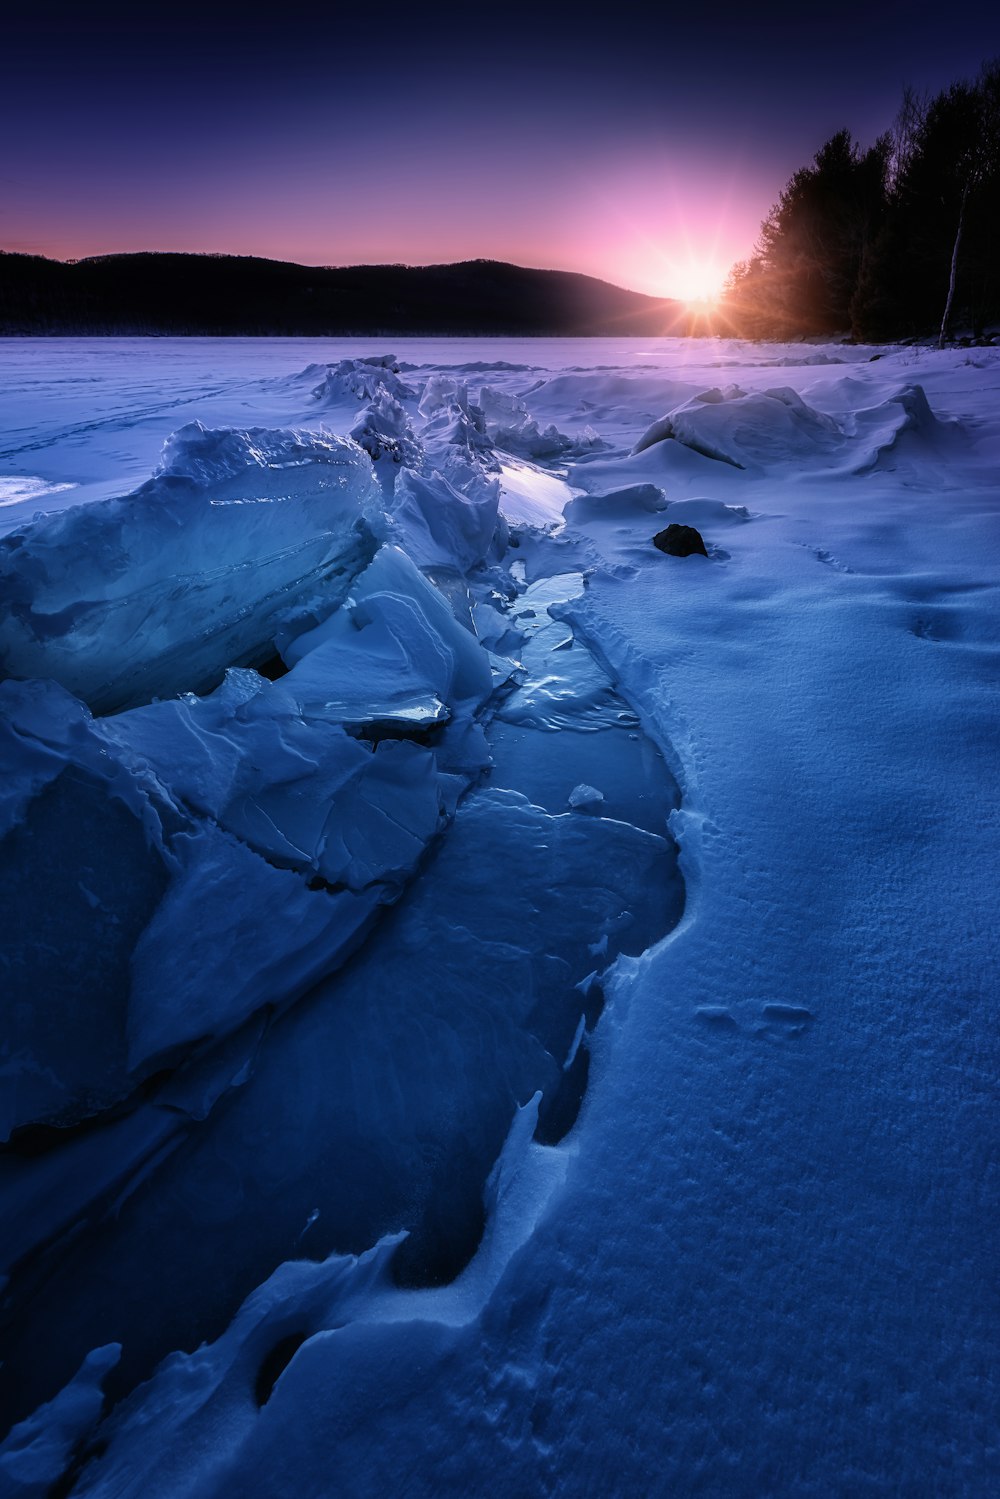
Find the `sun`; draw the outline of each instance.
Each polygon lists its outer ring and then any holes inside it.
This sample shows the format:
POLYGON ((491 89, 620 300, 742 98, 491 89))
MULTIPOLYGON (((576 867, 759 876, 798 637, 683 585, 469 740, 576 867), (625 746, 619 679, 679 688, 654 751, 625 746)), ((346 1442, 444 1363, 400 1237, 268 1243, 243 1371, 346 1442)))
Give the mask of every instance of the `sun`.
POLYGON ((691 307, 704 309, 717 305, 722 295, 726 271, 717 265, 706 262, 693 262, 674 267, 670 278, 672 295, 691 307))

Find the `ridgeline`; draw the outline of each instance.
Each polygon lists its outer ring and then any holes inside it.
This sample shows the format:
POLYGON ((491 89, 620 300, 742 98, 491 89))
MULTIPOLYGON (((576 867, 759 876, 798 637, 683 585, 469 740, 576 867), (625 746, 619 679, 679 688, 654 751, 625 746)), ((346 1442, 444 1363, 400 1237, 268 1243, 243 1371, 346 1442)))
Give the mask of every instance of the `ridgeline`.
POLYGON ((335 268, 229 255, 142 252, 101 256, 70 262, 0 251, 0 335, 42 335, 362 336, 375 335, 530 336, 653 336, 701 331, 683 303, 643 295, 576 273, 529 269, 487 259, 423 267, 392 264, 335 268))

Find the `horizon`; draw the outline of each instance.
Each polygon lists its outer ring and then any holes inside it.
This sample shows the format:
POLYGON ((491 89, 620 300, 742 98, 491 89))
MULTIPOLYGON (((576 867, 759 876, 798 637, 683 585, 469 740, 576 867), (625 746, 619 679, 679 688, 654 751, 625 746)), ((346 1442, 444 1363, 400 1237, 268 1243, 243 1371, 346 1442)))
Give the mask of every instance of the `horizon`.
POLYGON ((132 253, 232 254, 316 266, 452 264, 477 258, 585 274, 649 296, 690 301, 717 289, 734 262, 749 256, 763 220, 790 176, 842 125, 867 142, 891 125, 904 84, 926 93, 971 75, 1000 48, 1000 20, 966 4, 953 8, 946 33, 931 7, 890 4, 873 16, 854 0, 837 14, 790 18, 783 6, 753 17, 729 0, 713 14, 712 32, 677 7, 614 29, 608 22, 567 32, 556 18, 508 7, 502 36, 489 19, 450 7, 426 19, 399 8, 382 10, 380 35, 351 28, 309 3, 280 34, 263 12, 246 12, 236 31, 209 7, 154 7, 138 18, 114 3, 82 15, 63 1, 42 22, 20 14, 11 24, 10 75, 0 116, 19 148, 5 168, 5 249, 65 261, 132 253))

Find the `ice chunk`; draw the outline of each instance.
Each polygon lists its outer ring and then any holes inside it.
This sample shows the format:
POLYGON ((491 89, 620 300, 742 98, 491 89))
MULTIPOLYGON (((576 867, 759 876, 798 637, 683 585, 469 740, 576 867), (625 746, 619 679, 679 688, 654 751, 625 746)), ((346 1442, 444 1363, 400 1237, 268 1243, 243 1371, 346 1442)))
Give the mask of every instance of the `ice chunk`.
POLYGON ((575 810, 593 807, 603 803, 604 799, 603 793, 596 788, 585 783, 579 783, 571 792, 567 800, 570 807, 575 810))
POLYGON ((455 406, 468 413, 469 403, 468 385, 447 374, 433 374, 428 379, 421 394, 418 406, 420 415, 428 419, 455 406))
POLYGON ((282 1005, 297 997, 354 945, 377 905, 395 897, 452 811, 466 777, 482 768, 486 749, 470 716, 492 689, 488 656, 434 586, 396 548, 386 548, 358 582, 351 603, 300 643, 300 662, 275 684, 248 670, 230 670, 221 688, 203 700, 189 694, 98 720, 54 682, 5 683, 1 753, 5 761, 0 881, 12 930, 5 948, 12 1002, 4 1037, 7 1061, 0 1085, 2 1133, 31 1121, 73 1122, 127 1095, 152 1066, 201 1038, 224 1036, 262 1005, 282 1005), (456 725, 438 749, 405 740, 451 719, 456 725), (346 733, 344 723, 378 740, 374 749, 346 733), (66 841, 85 852, 76 866, 65 859, 66 841))
POLYGON ((507 456, 502 464, 501 477, 500 507, 504 516, 511 522, 535 526, 554 526, 562 522, 564 508, 578 492, 556 474, 550 473, 529 461, 507 456))
POLYGON ((108 782, 69 764, 25 809, 23 822, 0 843, 0 900, 3 910, 4 1015, 0 1064, 0 1139, 6 1139, 15 1128, 40 1119, 65 1124, 107 1106, 129 1091, 126 1036, 132 980, 131 959, 136 942, 158 907, 170 879, 164 854, 148 846, 141 822, 109 792, 108 782))
POLYGON ((480 408, 469 403, 465 387, 459 387, 455 400, 436 409, 422 430, 421 437, 428 467, 442 473, 446 479, 463 493, 470 494, 483 491, 500 471, 500 462, 488 433, 484 415, 480 408))
MULTIPOLYGON (((192 697, 153 705, 100 722, 97 730, 127 766, 154 773, 164 795, 180 808, 208 818, 275 865, 358 890, 377 880, 398 881, 419 855, 420 847, 438 830, 440 809, 433 754, 415 745, 385 744, 373 752, 325 715, 303 717, 288 678, 272 685, 253 673, 231 671, 223 687, 203 701, 192 697)), ((356 677, 367 664, 362 647, 351 662, 356 677)))
POLYGON ((285 657, 295 669, 275 687, 309 717, 321 712, 345 721, 357 723, 398 713, 404 705, 438 699, 457 711, 484 702, 493 687, 488 659, 473 633, 459 624, 446 600, 399 548, 386 545, 355 583, 348 604, 313 630, 301 636, 286 649, 285 657))
MULTIPOLYGON (((127 1024, 128 1070, 140 1076, 182 1046, 204 1038, 224 1036, 263 1005, 288 1004, 334 967, 338 956, 353 945, 380 901, 380 889, 312 891, 298 875, 275 867, 220 830, 204 824, 177 842, 182 866, 134 949, 127 1024)), ((414 861, 423 849, 418 845, 409 850, 414 861)))
MULTIPOLYGON (((399 378, 400 366, 394 355, 344 359, 334 366, 326 366, 324 377, 312 392, 313 399, 323 404, 335 404, 347 397, 371 401, 383 391, 391 399, 398 401, 415 398, 416 392, 399 378)), ((309 370, 319 372, 323 366, 310 366, 309 370)))
POLYGON ((271 429, 209 431, 195 422, 170 438, 159 473, 131 495, 48 515, 0 540, 0 668, 6 676, 55 678, 98 711, 109 711, 152 698, 215 685, 226 666, 266 659, 278 623, 293 606, 317 595, 327 610, 342 600, 352 577, 374 553, 374 533, 382 528, 381 497, 368 457, 353 443, 338 438, 271 429))
POLYGON ((11 1485, 5 1491, 22 1499, 46 1499, 67 1470, 79 1442, 89 1434, 101 1416, 103 1404, 102 1381, 120 1358, 120 1345, 112 1343, 94 1350, 88 1354, 76 1375, 56 1397, 14 1428, 0 1447, 0 1477, 11 1485))
POLYGON ((375 461, 386 457, 394 465, 420 466, 422 458, 422 448, 415 435, 411 419, 401 402, 381 387, 349 434, 375 461))
POLYGON ((560 457, 574 447, 574 441, 551 424, 543 431, 530 413, 522 398, 486 386, 481 389, 479 403, 486 422, 486 429, 496 446, 508 453, 535 460, 560 457))
POLYGON ((485 557, 497 526, 500 484, 494 480, 461 492, 439 473, 420 475, 407 470, 399 475, 389 507, 390 514, 405 549, 418 565, 424 567, 444 566, 466 571, 485 557))

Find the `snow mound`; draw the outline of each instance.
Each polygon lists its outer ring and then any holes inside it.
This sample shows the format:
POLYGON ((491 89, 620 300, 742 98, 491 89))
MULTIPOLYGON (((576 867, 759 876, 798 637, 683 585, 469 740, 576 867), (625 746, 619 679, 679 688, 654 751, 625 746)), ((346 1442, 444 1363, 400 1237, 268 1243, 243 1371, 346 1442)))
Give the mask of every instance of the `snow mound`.
POLYGON ((669 505, 669 520, 696 527, 707 524, 716 525, 735 525, 744 524, 752 518, 748 509, 741 505, 730 505, 717 500, 699 497, 693 497, 687 499, 671 501, 669 505))
POLYGON ((531 365, 503 360, 473 360, 450 365, 448 369, 457 374, 462 375, 496 373, 522 373, 532 370, 531 365))
POLYGON ((278 429, 210 430, 195 422, 170 437, 157 475, 130 495, 43 516, 0 540, 0 671, 4 676, 54 678, 101 713, 218 682, 228 665, 257 663, 272 654, 275 631, 291 609, 312 598, 327 612, 341 601, 353 576, 369 561, 382 530, 381 497, 368 456, 354 443, 335 437, 278 429))
POLYGON ((396 401, 415 398, 416 392, 400 378, 400 366, 394 355, 384 355, 342 360, 334 366, 309 366, 303 375, 314 371, 325 371, 323 377, 311 392, 313 399, 321 404, 329 405, 341 403, 347 398, 371 401, 383 390, 396 401))
POLYGON ((948 454, 960 439, 958 424, 940 421, 933 413, 924 390, 919 384, 903 386, 876 406, 857 412, 849 427, 863 449, 854 466, 857 473, 875 469, 891 470, 907 459, 927 459, 948 454))
POLYGON ((565 506, 564 515, 567 520, 580 523, 593 520, 644 521, 649 515, 662 512, 668 506, 663 490, 658 486, 650 483, 639 483, 606 492, 578 496, 565 506))
POLYGON ((807 405, 794 390, 785 387, 747 394, 733 386, 729 391, 708 390, 649 426, 632 450, 634 455, 670 438, 704 456, 739 468, 757 471, 769 466, 828 458, 836 454, 843 445, 844 435, 835 420, 807 405))
POLYGON ((847 362, 842 357, 830 355, 820 352, 808 354, 783 356, 773 360, 762 361, 766 367, 786 367, 790 368, 835 365, 847 362))

